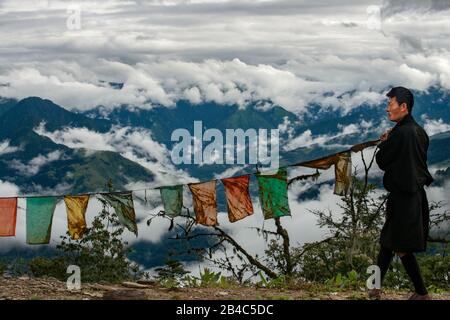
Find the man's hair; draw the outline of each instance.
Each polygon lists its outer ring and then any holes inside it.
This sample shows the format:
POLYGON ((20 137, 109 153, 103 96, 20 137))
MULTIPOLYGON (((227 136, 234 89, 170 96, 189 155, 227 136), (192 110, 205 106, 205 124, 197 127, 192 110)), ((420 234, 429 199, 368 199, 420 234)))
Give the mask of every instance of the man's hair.
POLYGON ((390 98, 395 97, 399 105, 403 104, 401 103, 406 103, 409 114, 411 114, 414 103, 414 98, 412 92, 408 89, 404 87, 398 86, 400 87, 394 87, 385 95, 390 98))

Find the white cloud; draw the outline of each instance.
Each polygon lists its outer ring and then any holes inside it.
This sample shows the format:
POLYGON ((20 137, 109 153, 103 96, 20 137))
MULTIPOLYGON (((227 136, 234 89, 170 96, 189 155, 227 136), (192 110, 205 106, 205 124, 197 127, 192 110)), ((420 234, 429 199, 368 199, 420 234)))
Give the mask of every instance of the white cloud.
POLYGON ((158 104, 170 107, 179 99, 186 99, 194 103, 213 101, 224 104, 233 103, 243 106, 251 101, 269 100, 297 113, 305 112, 305 106, 312 102, 346 112, 363 103, 376 104, 386 97, 381 93, 391 85, 402 85, 423 91, 434 84, 450 89, 450 55, 448 9, 441 5, 395 4, 367 0, 358 2, 345 1, 337 3, 330 1, 302 2, 290 0, 276 1, 135 1, 74 1, 70 3, 80 6, 82 17, 81 30, 67 30, 67 3, 61 0, 30 2, 20 5, 13 1, 3 1, 0 10, 4 24, 0 26, 0 40, 3 44, 0 57, 0 96, 20 98, 37 95, 48 98, 69 109, 75 108, 86 110, 99 105, 111 108, 124 104, 148 108, 158 104), (383 13, 380 30, 374 30, 367 27, 369 5, 380 5, 383 13), (110 86, 107 82, 124 83, 121 89, 110 86), (331 91, 334 95, 322 96, 331 91))
POLYGON ((72 189, 73 191, 73 184, 70 184, 66 182, 61 182, 50 188, 48 187, 42 187, 44 186, 38 184, 32 183, 31 188, 32 192, 27 192, 27 195, 55 195, 68 194, 72 189))
POLYGON ((214 174, 214 178, 217 179, 221 179, 235 176, 238 172, 248 167, 248 165, 244 165, 242 166, 234 166, 236 167, 231 166, 230 168, 223 171, 219 173, 214 174))
POLYGON ((167 185, 187 182, 191 182, 192 178, 185 172, 175 168, 170 159, 170 153, 164 145, 153 140, 151 131, 142 128, 118 127, 113 127, 109 132, 101 133, 84 128, 71 128, 67 127, 53 132, 46 131, 44 122, 34 129, 36 133, 49 138, 56 143, 65 145, 71 148, 81 148, 86 149, 88 153, 94 151, 112 151, 117 152, 124 157, 139 164, 152 172, 155 176, 155 180, 151 185, 167 185))
MULTIPOLYGON (((327 147, 326 143, 330 140, 347 135, 358 133, 360 133, 361 138, 367 135, 371 129, 371 122, 363 120, 358 124, 354 124, 344 125, 338 124, 337 126, 340 131, 335 134, 327 134, 313 135, 311 130, 308 129, 302 133, 298 136, 287 142, 283 149, 286 151, 294 150, 298 148, 310 146, 316 144, 322 147, 327 147)), ((377 132, 381 130, 381 128, 378 128, 377 132)))
POLYGON ((183 93, 184 93, 184 97, 193 104, 197 104, 201 103, 202 100, 200 91, 199 90, 197 87, 192 87, 194 88, 185 89, 183 93))
POLYGON ((431 136, 444 132, 450 131, 450 124, 445 123, 442 119, 429 119, 426 115, 422 115, 422 119, 425 121, 424 126, 424 128, 428 135, 431 136))
POLYGON ((2 155, 15 152, 19 150, 20 148, 14 146, 10 146, 10 142, 9 140, 5 140, 0 142, 0 155, 2 155))
POLYGON ((291 60, 285 64, 277 66, 266 64, 252 65, 235 58, 229 61, 207 60, 198 63, 175 60, 152 62, 141 62, 134 66, 108 60, 99 59, 95 65, 85 64, 62 71, 63 61, 42 64, 37 63, 32 67, 20 67, 0 73, 0 82, 9 84, 0 88, 0 95, 6 97, 23 98, 29 96, 39 96, 48 98, 68 109, 75 108, 85 110, 101 105, 107 108, 113 108, 125 104, 142 108, 150 108, 156 104, 171 107, 178 100, 185 99, 195 104, 212 101, 221 104, 236 104, 242 107, 252 102, 261 101, 269 101, 295 113, 303 113, 309 103, 318 103, 326 108, 339 109, 346 113, 363 104, 373 105, 381 103, 385 97, 382 91, 391 84, 401 83, 417 90, 424 90, 448 77, 446 69, 433 67, 429 70, 421 70, 427 66, 417 56, 413 60, 418 61, 418 65, 398 64, 394 61, 351 59, 346 60, 336 57, 319 57, 305 61, 291 60), (114 88, 103 82, 104 79, 125 84, 121 89, 114 88), (91 79, 78 74, 80 70, 96 74, 91 79), (327 92, 335 92, 332 96, 323 96, 327 92), (331 73, 343 79, 330 78, 331 73), (348 93, 356 88, 357 92, 348 93))
POLYGON ((420 70, 409 66, 405 63, 402 63, 398 69, 400 75, 404 77, 410 83, 406 84, 410 87, 413 87, 419 90, 425 90, 432 85, 437 83, 436 79, 437 75, 434 75, 429 72, 420 70))
POLYGON ((295 124, 291 123, 291 122, 287 116, 283 118, 283 123, 279 124, 278 128, 281 135, 287 133, 288 137, 287 136, 287 140, 291 140, 293 137, 294 132, 294 128, 295 124))
POLYGON ((359 130, 359 125, 357 124, 350 124, 346 126, 343 126, 339 124, 338 127, 338 128, 342 130, 342 135, 345 135, 357 133, 359 130))
POLYGON ((42 167, 47 164, 60 159, 63 155, 62 151, 56 150, 51 152, 46 155, 39 154, 39 155, 33 158, 26 164, 25 164, 20 161, 16 159, 10 161, 8 165, 13 169, 19 171, 21 175, 27 176, 31 176, 37 174, 42 167))
POLYGON ((49 138, 53 141, 59 144, 63 144, 71 148, 85 148, 94 150, 111 151, 116 151, 110 144, 111 140, 114 138, 114 134, 110 137, 103 134, 95 131, 91 131, 86 128, 66 128, 62 130, 51 132, 47 132, 45 128, 45 122, 41 122, 39 126, 35 128, 35 132, 38 134, 49 138))
MULTIPOLYGON (((74 74, 68 77, 66 74, 61 75, 61 70, 49 69, 41 65, 42 69, 27 67, 11 70, 0 76, 0 82, 9 84, 0 88, 0 95, 6 97, 12 97, 20 99, 30 96, 38 96, 48 98, 61 105, 69 109, 74 108, 82 110, 90 109, 96 106, 102 105, 112 108, 123 104, 138 105, 143 108, 151 107, 151 104, 147 102, 150 98, 154 103, 160 103, 164 105, 169 105, 173 103, 166 96, 162 89, 148 76, 140 74, 138 70, 127 78, 125 84, 121 90, 117 90, 97 80, 92 82, 81 79, 73 79, 74 74)), ((89 68, 80 68, 85 70, 89 68)))
POLYGON ((6 197, 10 196, 14 196, 19 194, 19 190, 20 190, 18 186, 10 182, 6 181, 0 180, 0 196, 6 196, 6 197))
POLYGON ((305 60, 301 59, 292 59, 281 65, 257 64, 246 63, 238 59, 226 60, 209 59, 201 62, 190 62, 178 60, 166 60, 155 62, 140 62, 135 65, 130 65, 112 60, 98 59, 94 65, 90 62, 72 62, 68 68, 63 60, 43 63, 36 62, 31 66, 23 66, 11 67, 0 74, 0 83, 9 84, 0 87, 0 96, 18 98, 37 96, 47 98, 68 109, 88 110, 100 105, 109 109, 125 104, 142 108, 152 108, 155 104, 171 107, 180 99, 185 99, 195 104, 203 102, 215 102, 221 104, 236 104, 243 107, 252 102, 265 101, 265 108, 275 104, 295 113, 305 112, 308 104, 317 103, 326 108, 341 110, 344 114, 363 104, 374 105, 381 103, 385 98, 383 92, 389 85, 401 83, 406 86, 419 90, 424 90, 442 80, 446 81, 450 68, 444 68, 435 56, 430 68, 426 71, 428 58, 415 56, 408 62, 399 63, 393 60, 342 58, 335 56, 319 56, 305 60), (121 88, 115 88, 104 82, 105 80, 124 84, 121 88), (335 94, 323 96, 330 91, 335 94), (330 74, 334 74, 335 78, 330 78, 330 74))

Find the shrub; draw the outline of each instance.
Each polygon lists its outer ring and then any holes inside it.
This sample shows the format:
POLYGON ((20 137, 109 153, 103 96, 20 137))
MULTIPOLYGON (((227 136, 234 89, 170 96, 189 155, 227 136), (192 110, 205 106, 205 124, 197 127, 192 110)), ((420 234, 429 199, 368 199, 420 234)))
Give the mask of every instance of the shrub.
POLYGON ((81 278, 83 282, 102 282, 115 283, 133 279, 143 276, 138 266, 127 259, 127 254, 131 251, 127 246, 127 242, 123 242, 121 238, 124 228, 119 225, 118 217, 114 212, 110 212, 106 203, 102 199, 98 199, 103 202, 103 209, 94 219, 91 227, 87 228, 83 237, 78 240, 72 240, 69 235, 63 236, 61 244, 56 247, 61 254, 53 259, 39 258, 35 258, 29 262, 29 267, 34 276, 40 277, 45 276, 51 276, 64 281, 67 277, 66 270, 69 265, 76 265, 80 267, 81 273, 81 278))
POLYGON ((29 269, 35 277, 42 277, 46 276, 49 277, 53 277, 62 281, 64 281, 67 277, 66 271, 67 267, 67 262, 65 257, 57 257, 52 259, 40 257, 38 257, 29 261, 28 264, 29 269))

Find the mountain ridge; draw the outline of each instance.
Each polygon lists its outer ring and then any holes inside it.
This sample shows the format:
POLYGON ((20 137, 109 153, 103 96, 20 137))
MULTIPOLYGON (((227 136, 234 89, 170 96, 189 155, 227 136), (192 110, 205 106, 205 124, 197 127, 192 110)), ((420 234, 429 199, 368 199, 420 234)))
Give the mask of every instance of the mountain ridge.
MULTIPOLYGON (((289 125, 289 129, 280 134, 282 144, 310 130, 312 136, 322 135, 328 139, 324 144, 312 142, 309 146, 301 146, 291 150, 281 150, 281 165, 289 164, 312 159, 343 150, 344 146, 378 138, 378 129, 385 116, 384 106, 373 106, 363 105, 355 108, 341 117, 327 109, 317 112, 321 116, 305 115, 301 118, 279 106, 263 110, 255 103, 245 108, 240 108, 236 105, 220 105, 213 103, 194 105, 180 100, 174 108, 157 107, 148 110, 123 106, 110 111, 106 120, 103 110, 99 107, 83 112, 70 111, 48 100, 37 97, 29 97, 18 101, 11 99, 0 99, 0 142, 7 141, 11 147, 16 148, 14 152, 0 154, 0 162, 4 164, 0 169, 0 179, 16 183, 22 188, 28 185, 27 181, 31 180, 47 188, 56 187, 58 179, 67 179, 67 173, 78 178, 69 181, 79 184, 74 190, 79 191, 83 189, 98 190, 104 187, 94 169, 98 165, 107 181, 112 174, 115 185, 120 188, 132 179, 153 181, 155 175, 136 163, 125 158, 117 152, 98 151, 98 156, 85 157, 78 150, 56 142, 49 138, 38 134, 34 129, 44 122, 46 131, 51 132, 68 128, 84 128, 100 134, 110 133, 113 126, 145 129, 150 131, 155 142, 163 144, 170 150, 174 143, 170 138, 171 131, 183 127, 193 133, 193 121, 202 121, 204 128, 216 128, 224 132, 227 128, 240 128, 244 130, 251 128, 274 129, 284 125, 289 125), (20 172, 11 167, 26 168, 26 164, 56 152, 63 157, 43 166, 35 176, 19 176, 20 172), (343 127, 355 125, 357 130, 344 135, 341 131, 343 127), (125 170, 116 170, 121 167, 128 167, 132 177, 126 177, 125 170), (364 133, 359 131, 363 122, 367 128, 364 133), (76 174, 76 171, 84 171, 84 176, 76 174)), ((443 112, 450 107, 447 94, 433 89, 429 93, 417 94, 416 104, 413 113, 418 122, 423 124, 425 116, 446 115, 445 122, 450 120, 450 114, 443 112), (427 101, 438 102, 432 109, 427 101)), ((430 137, 429 164, 445 163, 450 157, 450 135, 441 134, 430 137)), ((203 166, 179 165, 176 169, 182 169, 198 179, 210 179, 230 167, 226 165, 209 165, 203 166)), ((310 110, 317 110, 318 105, 312 105, 310 110)), ((253 167, 241 171, 245 173, 253 167)))

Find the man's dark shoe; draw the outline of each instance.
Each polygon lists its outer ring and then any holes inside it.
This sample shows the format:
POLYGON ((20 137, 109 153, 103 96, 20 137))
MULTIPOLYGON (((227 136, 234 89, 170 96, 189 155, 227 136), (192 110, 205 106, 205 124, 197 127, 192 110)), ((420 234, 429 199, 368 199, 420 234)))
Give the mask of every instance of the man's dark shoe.
POLYGON ((412 294, 409 300, 432 300, 430 296, 428 294, 422 295, 416 293, 412 294))
POLYGON ((381 289, 371 289, 368 291, 368 295, 369 299, 380 300, 381 298, 381 289))

